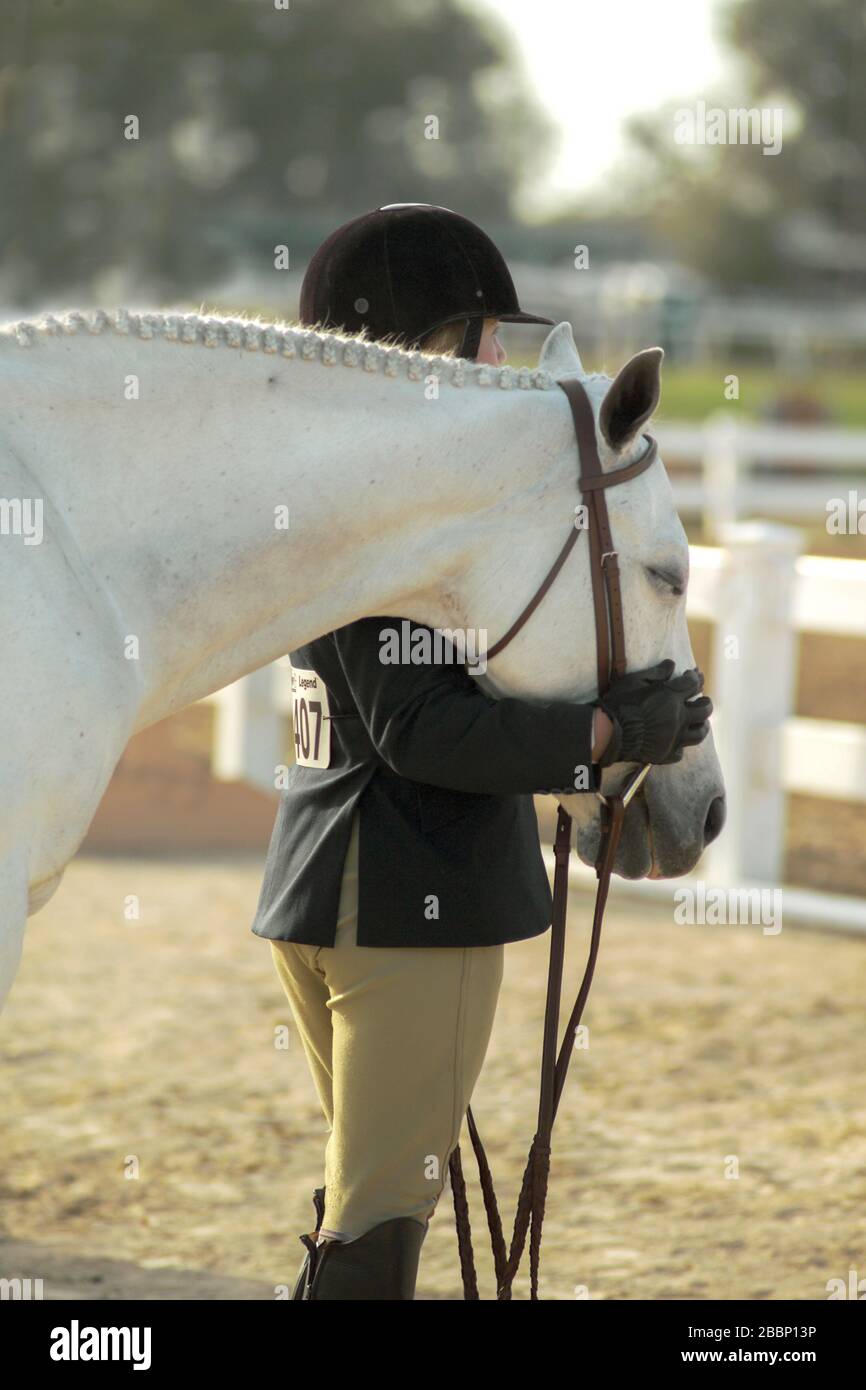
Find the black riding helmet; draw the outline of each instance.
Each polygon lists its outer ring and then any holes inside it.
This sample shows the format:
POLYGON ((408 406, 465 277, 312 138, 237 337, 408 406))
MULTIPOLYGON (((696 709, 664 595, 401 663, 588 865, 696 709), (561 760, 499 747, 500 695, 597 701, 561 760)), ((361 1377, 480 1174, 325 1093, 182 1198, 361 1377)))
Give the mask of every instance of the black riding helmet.
POLYGON ((335 230, 313 255, 303 281, 300 302, 300 322, 358 334, 364 327, 373 339, 398 335, 404 347, 413 348, 428 334, 450 322, 468 320, 459 355, 475 359, 485 318, 552 325, 554 320, 522 311, 504 258, 489 237, 470 220, 446 208, 422 203, 395 203, 364 214, 335 230))

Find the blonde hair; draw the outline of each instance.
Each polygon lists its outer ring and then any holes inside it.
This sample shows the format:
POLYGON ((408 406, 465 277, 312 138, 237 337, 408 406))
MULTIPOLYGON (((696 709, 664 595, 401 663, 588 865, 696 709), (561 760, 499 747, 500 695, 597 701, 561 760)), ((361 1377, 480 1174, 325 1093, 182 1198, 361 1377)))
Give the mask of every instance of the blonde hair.
POLYGON ((430 355, 446 355, 457 354, 462 343, 467 320, 458 320, 445 324, 434 330, 422 339, 419 346, 424 353, 430 355))

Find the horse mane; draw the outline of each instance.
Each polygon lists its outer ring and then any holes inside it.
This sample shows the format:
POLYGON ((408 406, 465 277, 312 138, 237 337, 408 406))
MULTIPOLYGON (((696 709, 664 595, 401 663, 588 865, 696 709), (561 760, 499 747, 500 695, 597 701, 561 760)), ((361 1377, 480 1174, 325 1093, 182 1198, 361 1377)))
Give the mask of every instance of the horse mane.
POLYGON ((121 308, 110 313, 99 309, 85 313, 73 310, 57 316, 48 312, 35 319, 0 324, 0 340, 9 339, 24 347, 36 347, 42 340, 78 334, 87 337, 109 333, 146 340, 160 339, 182 345, 212 348, 223 347, 263 353, 328 366, 361 367, 365 372, 420 381, 432 374, 454 386, 472 385, 549 390, 557 383, 548 371, 537 368, 494 367, 447 355, 431 355, 372 340, 365 336, 305 327, 297 323, 264 321, 260 316, 227 316, 190 313, 134 312, 121 308))

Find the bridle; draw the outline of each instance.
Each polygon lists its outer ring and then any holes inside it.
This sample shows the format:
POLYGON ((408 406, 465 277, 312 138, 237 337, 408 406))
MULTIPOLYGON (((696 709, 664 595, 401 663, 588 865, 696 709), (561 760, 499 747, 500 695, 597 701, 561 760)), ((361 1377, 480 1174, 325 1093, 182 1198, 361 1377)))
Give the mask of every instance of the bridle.
MULTIPOLYGON (((598 881, 588 958, 580 988, 557 1054, 557 1039, 563 969, 572 817, 559 805, 554 851, 555 864, 551 939, 537 1128, 530 1150, 517 1207, 510 1249, 506 1250, 498 1204, 487 1159, 471 1110, 467 1108, 467 1123, 477 1162, 492 1245, 499 1300, 508 1301, 529 1231, 531 1299, 537 1300, 540 1245, 548 1181, 552 1130, 580 1021, 592 981, 615 856, 621 836, 626 808, 647 777, 650 763, 632 772, 617 795, 596 794, 602 802, 602 828, 595 868, 598 881)), ((597 448, 594 416, 586 391, 577 379, 558 382, 568 399, 572 413, 582 471, 577 483, 588 513, 588 528, 572 527, 567 540, 542 583, 511 627, 486 653, 488 660, 503 650, 533 614, 552 585, 584 529, 588 529, 597 654, 597 682, 600 696, 626 669, 623 611, 618 561, 611 534, 605 492, 638 476, 653 464, 658 452, 657 441, 647 434, 648 448, 638 461, 607 473, 603 472, 597 448)), ((458 1144, 449 1161, 465 1300, 479 1299, 464 1178, 458 1144)))
MULTIPOLYGON (((498 1300, 509 1300, 529 1230, 531 1299, 537 1300, 540 1245, 548 1180, 552 1130, 585 1002, 591 986, 614 861, 623 828, 625 809, 651 771, 648 763, 631 774, 617 795, 596 794, 602 802, 602 829, 595 867, 598 881, 589 955, 577 997, 557 1055, 557 1039, 563 969, 572 819, 560 804, 554 846, 555 867, 550 957, 545 1014, 538 1119, 522 1183, 510 1248, 507 1253, 488 1160, 469 1106, 466 1119, 477 1162, 494 1257, 498 1300)), ((558 382, 568 399, 572 413, 582 471, 577 483, 587 510, 596 641, 598 692, 605 693, 612 679, 626 674, 623 610, 618 560, 613 544, 605 496, 606 489, 630 481, 650 467, 658 455, 657 441, 647 434, 648 448, 637 462, 607 473, 603 472, 596 443, 595 422, 589 398, 578 379, 558 382)), ((468 1206, 458 1144, 449 1161, 465 1299, 479 1299, 472 1248, 468 1206)), ((554 582, 584 528, 573 526, 563 547, 538 589, 507 632, 486 652, 487 660, 501 652, 530 618, 554 582)))

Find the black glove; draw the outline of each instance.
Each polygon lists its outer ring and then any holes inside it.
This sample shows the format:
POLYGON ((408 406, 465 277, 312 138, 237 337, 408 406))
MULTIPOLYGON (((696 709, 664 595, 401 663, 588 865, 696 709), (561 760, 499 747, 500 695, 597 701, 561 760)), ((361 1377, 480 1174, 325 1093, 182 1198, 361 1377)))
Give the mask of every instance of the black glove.
POLYGON ((672 678, 675 662, 667 659, 652 668, 627 675, 613 682, 606 694, 592 703, 607 714, 614 726, 610 740, 599 761, 601 767, 620 762, 665 764, 681 761, 685 747, 699 744, 708 734, 712 703, 708 697, 694 698, 703 687, 704 675, 695 668, 672 678))

